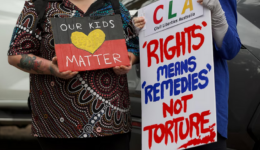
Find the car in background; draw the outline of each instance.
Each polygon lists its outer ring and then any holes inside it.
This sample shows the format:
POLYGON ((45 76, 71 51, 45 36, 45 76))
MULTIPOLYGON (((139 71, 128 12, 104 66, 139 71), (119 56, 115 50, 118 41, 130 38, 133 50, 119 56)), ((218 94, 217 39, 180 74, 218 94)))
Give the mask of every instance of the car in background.
MULTIPOLYGON (((238 55, 233 60, 228 61, 230 76, 229 116, 229 122, 227 147, 238 150, 260 150, 260 66, 260 0, 237 0, 238 6, 238 31, 243 45, 238 55)), ((7 53, 13 29, 17 19, 22 9, 25 0, 12 0, 10 1, 5 1, 3 5, 0 5, 0 43, 1 47, 0 56, 1 56, 0 63, 1 72, 0 77, 0 125, 16 125, 19 127, 23 127, 31 123, 31 117, 29 109, 28 110, 27 100, 29 93, 29 75, 9 65, 7 58, 7 53)), ((141 150, 141 100, 140 65, 134 65, 132 70, 128 74, 128 82, 130 94, 133 125, 131 143, 131 150, 141 150)), ((133 16, 138 9, 151 3, 157 0, 120 0, 130 11, 133 16)))
POLYGON ((9 65, 8 62, 7 51, 8 51, 12 33, 18 17, 23 7, 25 0, 12 0, 8 1, 4 1, 0 7, 0 43, 1 47, 0 54, 1 57, 0 62, 1 73, 0 76, 0 125, 16 125, 20 127, 25 126, 31 122, 30 112, 27 105, 27 100, 29 92, 29 78, 28 74, 21 71, 9 65))

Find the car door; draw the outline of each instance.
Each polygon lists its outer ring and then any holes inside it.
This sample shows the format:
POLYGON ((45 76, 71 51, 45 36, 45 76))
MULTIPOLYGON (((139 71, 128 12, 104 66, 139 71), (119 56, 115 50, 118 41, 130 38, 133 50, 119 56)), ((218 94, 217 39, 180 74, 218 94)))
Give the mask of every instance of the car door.
POLYGON ((8 123, 13 122, 15 118, 13 115, 12 110, 17 109, 27 109, 27 100, 29 93, 29 75, 9 65, 8 62, 7 52, 9 48, 11 38, 14 27, 24 5, 25 0, 14 0, 10 1, 5 1, 3 5, 0 5, 0 28, 1 32, 0 37, 0 43, 1 47, 0 54, 1 59, 0 60, 0 66, 1 70, 0 79, 0 124, 8 123))
POLYGON ((237 26, 239 35, 243 46, 238 55, 232 60, 228 61, 230 76, 230 85, 229 108, 229 114, 228 141, 227 143, 229 147, 238 149, 239 150, 245 150, 260 149, 260 83, 260 25, 260 0, 238 0, 237 6, 238 16, 238 24, 237 26))

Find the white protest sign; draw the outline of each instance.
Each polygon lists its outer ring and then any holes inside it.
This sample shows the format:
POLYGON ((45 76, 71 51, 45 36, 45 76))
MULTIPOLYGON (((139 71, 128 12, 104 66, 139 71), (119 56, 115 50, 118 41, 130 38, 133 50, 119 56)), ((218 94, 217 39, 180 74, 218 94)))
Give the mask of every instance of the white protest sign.
MULTIPOLYGON (((215 142, 217 138, 216 121, 216 113, 214 75, 213 52, 210 10, 202 8, 204 12, 204 15, 154 34, 148 36, 144 35, 149 26, 155 26, 151 23, 146 23, 146 29, 141 31, 139 36, 140 40, 141 82, 142 100, 142 150, 171 150, 184 149, 215 142)), ((164 2, 169 2, 165 0, 161 0, 140 10, 142 12, 149 9, 152 14, 155 10, 149 8, 150 6, 154 8, 164 2)), ((193 12, 197 15, 197 11, 194 6, 193 12)), ((186 13, 191 13, 190 10, 186 10, 186 13)), ((193 2, 194 5, 198 3, 193 2)), ((146 18, 147 12, 144 17, 146 18)))
POLYGON ((149 26, 146 27, 145 36, 146 36, 159 32, 168 28, 185 22, 203 15, 203 9, 197 2, 197 0, 161 0, 151 4, 147 7, 143 8, 143 12, 146 18, 146 22, 149 26))

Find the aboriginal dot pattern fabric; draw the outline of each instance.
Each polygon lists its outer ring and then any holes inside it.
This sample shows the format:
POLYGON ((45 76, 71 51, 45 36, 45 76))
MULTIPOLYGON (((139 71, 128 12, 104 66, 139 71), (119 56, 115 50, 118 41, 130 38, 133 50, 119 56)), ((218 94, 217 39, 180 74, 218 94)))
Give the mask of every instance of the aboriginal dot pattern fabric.
MULTIPOLYGON (((71 79, 65 80, 49 75, 40 75, 30 74, 30 93, 32 112, 32 133, 35 137, 56 138, 84 138, 108 136, 125 133, 131 131, 131 122, 130 105, 127 80, 127 76, 123 75, 119 76, 114 73, 113 69, 105 69, 101 70, 81 72, 71 79)), ((27 0, 19 17, 13 33, 8 54, 9 55, 33 54, 40 57, 50 60, 55 56, 54 41, 50 23, 50 18, 79 17, 83 17, 85 14, 68 0, 63 0, 63 2, 49 2, 45 12, 45 18, 44 22, 37 26, 35 32, 32 31, 37 16, 33 2, 27 0)), ((121 13, 123 26, 128 50, 138 56, 139 52, 138 38, 134 32, 130 16, 126 8, 121 3, 121 13)), ((114 13, 110 3, 104 2, 99 9, 90 13, 90 16, 98 16, 113 15, 114 13)))

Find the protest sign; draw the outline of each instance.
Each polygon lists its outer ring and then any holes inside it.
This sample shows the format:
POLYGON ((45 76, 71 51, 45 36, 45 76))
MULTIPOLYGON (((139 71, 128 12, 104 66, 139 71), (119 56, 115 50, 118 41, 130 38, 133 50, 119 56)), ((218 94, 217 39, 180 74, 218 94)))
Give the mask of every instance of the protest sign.
MULTIPOLYGON (((217 138, 216 121, 215 88, 214 81, 214 75, 213 52, 211 26, 211 16, 209 10, 200 6, 196 8, 203 11, 204 15, 179 24, 175 26, 159 32, 156 31, 152 34, 145 35, 149 27, 155 25, 154 21, 150 19, 146 19, 146 27, 141 31, 139 36, 140 40, 141 85, 142 97, 142 150, 171 150, 184 149, 215 142, 217 138)), ((156 11, 156 5, 152 4, 138 11, 145 16, 144 17, 156 11), (143 10, 150 10, 150 12, 146 12, 143 10), (154 9, 149 8, 151 5, 154 9)), ((198 13, 194 6, 192 10, 186 10, 186 13, 198 13)), ((157 2, 160 5, 165 2, 170 1, 162 0, 157 2)), ((186 0, 195 5, 197 0, 192 1, 186 0)), ((179 0, 173 0, 174 3, 179 0)), ((181 1, 185 4, 185 0, 181 1)), ((164 4, 163 8, 167 8, 164 4)), ((175 12, 178 14, 182 12, 175 12)), ((185 5, 183 4, 177 7, 185 5)))
POLYGON ((52 29, 54 37, 55 45, 55 51, 57 56, 59 69, 61 71, 65 71, 69 70, 74 71, 80 71, 101 69, 114 67, 115 66, 126 65, 130 65, 125 39, 123 33, 123 27, 121 17, 120 15, 116 15, 112 16, 108 16, 96 18, 87 17, 65 18, 52 18, 51 21, 52 29))

